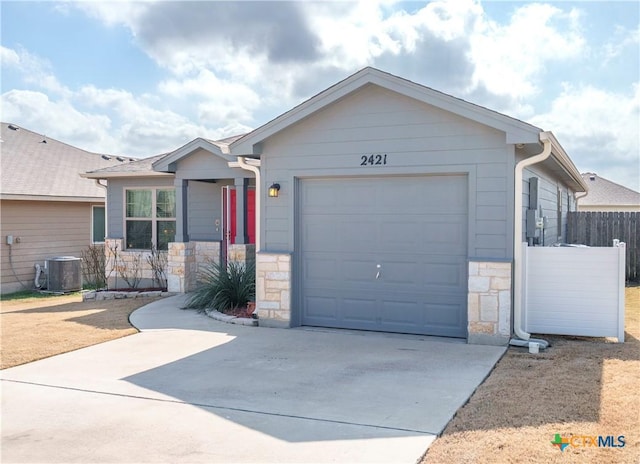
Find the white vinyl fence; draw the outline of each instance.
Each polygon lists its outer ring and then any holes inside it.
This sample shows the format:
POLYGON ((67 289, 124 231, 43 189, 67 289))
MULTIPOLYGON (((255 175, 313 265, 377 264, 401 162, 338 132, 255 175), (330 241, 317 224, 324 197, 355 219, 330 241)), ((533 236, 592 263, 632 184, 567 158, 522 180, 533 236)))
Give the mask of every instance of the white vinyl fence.
POLYGON ((625 258, 625 244, 616 242, 614 247, 528 247, 523 243, 523 300, 525 330, 530 333, 602 337, 617 337, 619 343, 624 341, 624 316, 625 258))

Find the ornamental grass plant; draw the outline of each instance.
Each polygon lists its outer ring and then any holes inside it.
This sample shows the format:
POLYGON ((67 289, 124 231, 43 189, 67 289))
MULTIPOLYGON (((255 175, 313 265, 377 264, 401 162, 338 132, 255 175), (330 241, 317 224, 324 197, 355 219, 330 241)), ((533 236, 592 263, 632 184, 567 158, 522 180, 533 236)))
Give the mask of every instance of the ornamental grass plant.
POLYGON ((255 296, 255 265, 252 261, 246 264, 232 261, 227 264, 211 262, 200 272, 197 289, 190 294, 185 304, 185 308, 196 309, 200 311, 215 310, 225 313, 247 306, 248 302, 253 300, 255 296))

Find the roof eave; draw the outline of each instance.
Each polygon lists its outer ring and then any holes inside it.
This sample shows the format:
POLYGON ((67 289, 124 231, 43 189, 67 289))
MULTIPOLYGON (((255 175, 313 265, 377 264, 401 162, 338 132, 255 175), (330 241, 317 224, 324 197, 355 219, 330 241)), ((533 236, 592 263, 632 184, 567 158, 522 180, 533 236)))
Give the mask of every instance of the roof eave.
POLYGON ((152 171, 145 171, 141 172, 92 172, 84 173, 80 174, 81 177, 91 179, 103 179, 107 180, 111 178, 134 177, 173 177, 175 173, 171 173, 152 171))
POLYGON ((337 83, 235 141, 229 147, 233 155, 261 155, 261 145, 264 140, 357 90, 367 85, 373 84, 464 117, 505 132, 506 136, 506 143, 538 143, 538 135, 541 129, 527 123, 421 85, 373 68, 366 68, 337 83))
POLYGON ((552 144, 552 156, 556 161, 559 166, 563 169, 572 182, 575 192, 588 192, 588 187, 581 174, 569 156, 560 144, 553 133, 549 131, 545 131, 552 144))

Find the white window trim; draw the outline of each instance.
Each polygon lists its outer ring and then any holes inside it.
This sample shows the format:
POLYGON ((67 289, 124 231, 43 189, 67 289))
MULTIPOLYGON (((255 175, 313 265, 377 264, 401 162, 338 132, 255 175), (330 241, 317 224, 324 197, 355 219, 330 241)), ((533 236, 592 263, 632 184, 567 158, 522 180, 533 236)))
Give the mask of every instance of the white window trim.
POLYGON ((97 204, 95 205, 91 205, 90 230, 90 243, 94 245, 102 245, 106 242, 104 237, 102 241, 93 241, 94 235, 94 208, 104 208, 105 228, 104 233, 106 238, 107 228, 107 211, 106 204, 99 205, 97 204))
POLYGON ((142 248, 127 248, 127 221, 152 221, 152 242, 157 248, 157 220, 175 221, 177 222, 177 217, 161 218, 157 218, 155 215, 156 212, 157 190, 175 190, 175 186, 150 186, 148 187, 123 187, 123 208, 122 212, 123 218, 123 224, 122 231, 124 239, 123 248, 124 246, 124 251, 147 251, 150 249, 142 248), (152 204, 151 206, 152 216, 148 218, 131 218, 127 217, 127 191, 143 191, 145 190, 151 190, 152 194, 151 196, 152 204))

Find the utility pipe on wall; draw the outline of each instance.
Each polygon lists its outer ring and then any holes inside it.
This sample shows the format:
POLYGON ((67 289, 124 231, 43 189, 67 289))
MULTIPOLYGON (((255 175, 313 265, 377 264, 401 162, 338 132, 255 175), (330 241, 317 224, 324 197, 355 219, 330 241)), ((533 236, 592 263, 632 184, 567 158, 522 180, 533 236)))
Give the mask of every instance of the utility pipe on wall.
POLYGON ((525 345, 529 342, 535 342, 539 344, 544 348, 549 345, 545 340, 532 340, 530 334, 524 331, 522 324, 522 313, 523 309, 522 304, 522 248, 523 214, 522 210, 523 178, 523 172, 526 167, 536 164, 545 160, 551 155, 552 145, 548 132, 541 132, 539 138, 543 145, 543 151, 538 154, 520 161, 516 164, 515 171, 515 180, 514 241, 513 245, 514 267, 514 331, 519 340, 512 340, 510 344, 521 345, 525 345))
POLYGON ((259 252, 261 248, 261 228, 260 224, 261 186, 260 160, 252 160, 258 164, 248 164, 245 156, 237 156, 237 162, 228 162, 229 167, 239 167, 245 170, 251 171, 255 174, 256 186, 255 204, 256 238, 256 252, 259 252))
POLYGON ((107 237, 108 237, 108 209, 107 202, 108 192, 107 185, 101 183, 100 180, 102 179, 95 179, 95 185, 101 188, 105 191, 105 200, 104 204, 105 210, 105 236, 103 239, 107 237))

